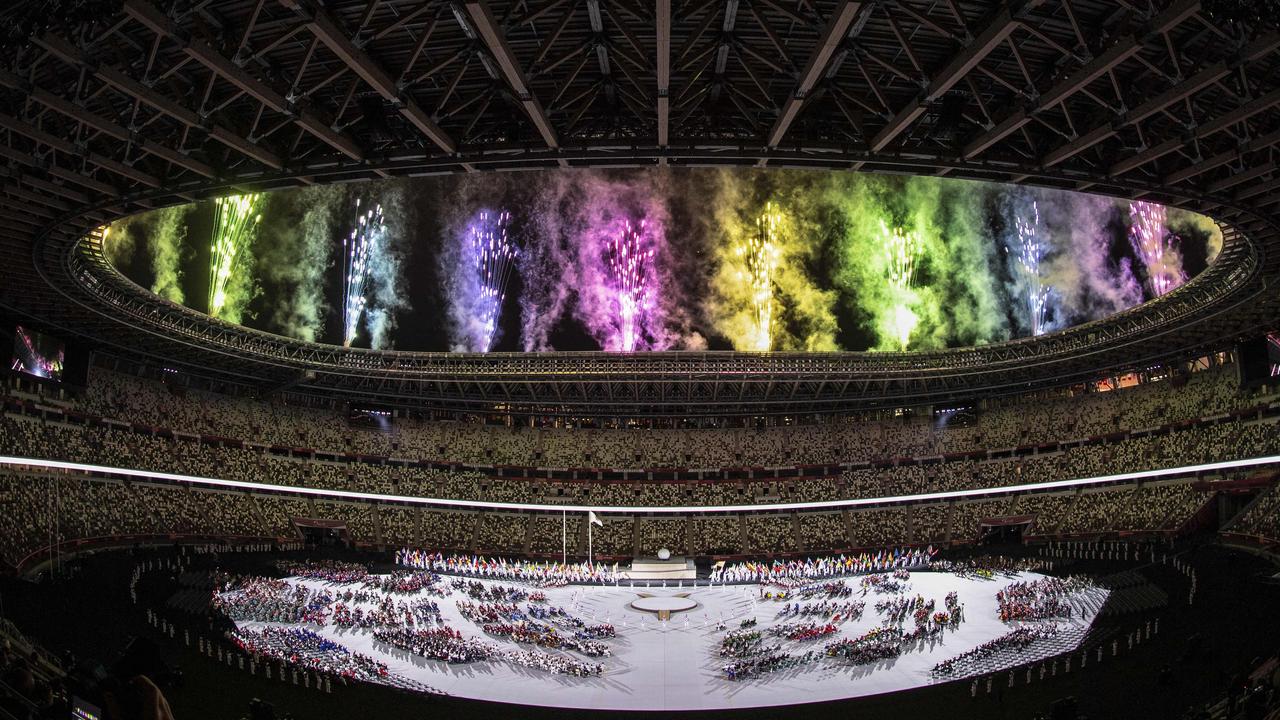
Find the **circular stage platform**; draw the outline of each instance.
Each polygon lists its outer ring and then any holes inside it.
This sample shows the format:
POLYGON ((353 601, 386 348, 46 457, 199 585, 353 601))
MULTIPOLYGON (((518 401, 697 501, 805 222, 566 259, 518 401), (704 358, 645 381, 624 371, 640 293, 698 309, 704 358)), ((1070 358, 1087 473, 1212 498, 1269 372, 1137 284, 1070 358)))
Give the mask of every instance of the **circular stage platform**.
POLYGON ((660 620, 669 620, 672 614, 692 610, 698 606, 697 602, 688 597, 688 592, 673 596, 650 596, 642 594, 639 599, 632 601, 631 605, 634 609, 657 614, 660 620))
MULTIPOLYGON (((996 593, 1012 583, 1038 580, 1040 575, 1025 572, 986 579, 940 572, 915 572, 890 594, 863 590, 861 575, 842 579, 850 592, 840 597, 815 597, 803 603, 865 604, 861 616, 835 619, 829 615, 779 617, 787 602, 763 598, 764 589, 754 584, 661 590, 629 586, 570 586, 546 589, 543 607, 563 609, 568 616, 557 616, 561 633, 573 635, 573 628, 608 622, 616 628, 617 637, 600 639, 611 650, 608 657, 591 657, 566 650, 550 650, 485 633, 482 623, 465 618, 461 607, 478 602, 459 590, 434 595, 424 592, 391 595, 396 604, 428 599, 438 604, 442 624, 464 636, 510 652, 558 654, 603 670, 599 676, 578 677, 537 670, 501 658, 456 665, 439 662, 375 641, 371 629, 307 625, 310 629, 350 649, 386 663, 391 674, 454 696, 529 705, 608 710, 711 710, 799 704, 893 692, 964 677, 966 670, 940 680, 930 672, 935 665, 1026 625, 999 620, 996 593), (933 600, 940 611, 949 592, 955 592, 965 621, 934 636, 903 645, 899 656, 860 665, 824 652, 828 644, 865 637, 873 628, 914 628, 910 614, 899 623, 877 608, 877 602, 933 600), (784 670, 730 680, 724 666, 740 659, 720 654, 728 635, 759 633, 761 649, 777 648, 796 657, 810 653, 810 659, 784 670), (798 626, 832 623, 834 631, 811 639, 793 638, 798 626), (665 622, 654 613, 673 612, 665 622)), ((1078 646, 1107 595, 1107 590, 1092 587, 1071 597, 1072 618, 1056 620, 1057 634, 1004 657, 1005 668, 1070 651, 1078 646)), ((361 584, 344 585, 288 577, 289 584, 333 596, 348 590, 360 592, 361 584)), ((373 612, 386 595, 365 589, 372 597, 346 604, 373 612)), ((467 579, 468 585, 516 587, 512 582, 467 579)), ((966 674, 988 673, 999 669, 997 657, 966 674)), ((246 631, 280 623, 238 622, 246 631)), ((527 614, 530 602, 520 601, 517 608, 527 614)))

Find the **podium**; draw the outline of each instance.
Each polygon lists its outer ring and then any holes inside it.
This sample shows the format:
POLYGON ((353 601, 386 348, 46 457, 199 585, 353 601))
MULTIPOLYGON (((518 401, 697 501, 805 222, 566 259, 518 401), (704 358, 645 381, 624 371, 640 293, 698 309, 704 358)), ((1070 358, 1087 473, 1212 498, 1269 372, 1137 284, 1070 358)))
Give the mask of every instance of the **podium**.
POLYGON ((639 558, 633 561, 628 569, 620 570, 619 574, 623 579, 636 580, 691 580, 696 579, 696 568, 693 560, 682 557, 672 557, 667 560, 655 558, 639 558))

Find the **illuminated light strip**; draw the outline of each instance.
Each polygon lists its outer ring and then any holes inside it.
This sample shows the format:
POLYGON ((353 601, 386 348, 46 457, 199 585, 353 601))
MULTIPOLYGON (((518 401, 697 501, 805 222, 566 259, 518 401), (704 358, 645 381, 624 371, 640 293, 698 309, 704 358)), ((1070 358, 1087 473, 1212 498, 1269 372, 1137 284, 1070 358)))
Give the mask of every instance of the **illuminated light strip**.
POLYGON ((838 509, 874 505, 915 503, 1031 491, 1042 491, 1093 485, 1114 484, 1135 480, 1280 464, 1280 455, 1261 457, 1075 479, 976 489, 882 497, 793 503, 714 506, 618 506, 529 504, 429 498, 291 486, 202 477, 53 460, 0 456, 0 466, 11 465, 123 475, 197 485, 259 491, 290 493, 336 499, 387 502, 466 509, 485 509, 501 511, 588 512, 626 514, 654 513, 659 514, 725 513, 838 509))

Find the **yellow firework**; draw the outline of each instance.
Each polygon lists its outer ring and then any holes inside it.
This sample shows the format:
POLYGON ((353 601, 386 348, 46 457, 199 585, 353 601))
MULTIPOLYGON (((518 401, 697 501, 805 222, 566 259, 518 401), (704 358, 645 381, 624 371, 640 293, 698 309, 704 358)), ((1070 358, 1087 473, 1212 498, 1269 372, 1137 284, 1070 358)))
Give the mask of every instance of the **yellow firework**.
POLYGON ((782 215, 771 201, 757 220, 757 232, 738 246, 737 253, 742 259, 745 271, 744 280, 748 283, 754 323, 753 333, 748 343, 748 349, 759 351, 769 351, 772 345, 773 283, 778 261, 782 215))
POLYGON ((906 231, 899 227, 890 228, 881 220, 881 229, 887 264, 887 276, 892 304, 888 319, 893 336, 901 350, 906 350, 911 335, 919 321, 909 304, 910 294, 914 287, 917 263, 922 251, 922 244, 918 234, 906 231))

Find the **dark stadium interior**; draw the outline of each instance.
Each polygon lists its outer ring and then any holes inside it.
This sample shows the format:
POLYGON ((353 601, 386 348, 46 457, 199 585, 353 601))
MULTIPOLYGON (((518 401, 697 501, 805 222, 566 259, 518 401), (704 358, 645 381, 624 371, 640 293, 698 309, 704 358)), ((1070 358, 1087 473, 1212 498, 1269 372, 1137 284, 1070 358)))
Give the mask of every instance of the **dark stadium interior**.
POLYGON ((0 720, 402 717, 813 717, 1278 720, 1280 712, 1280 3, 1257 0, 11 0, 0 16, 0 720))

